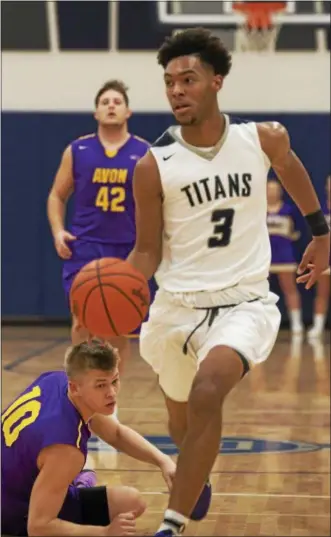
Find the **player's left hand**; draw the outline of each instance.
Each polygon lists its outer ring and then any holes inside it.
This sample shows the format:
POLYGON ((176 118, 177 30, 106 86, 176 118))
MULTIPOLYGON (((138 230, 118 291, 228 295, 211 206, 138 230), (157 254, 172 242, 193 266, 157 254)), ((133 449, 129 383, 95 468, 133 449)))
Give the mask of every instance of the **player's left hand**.
POLYGON ((169 457, 168 456, 164 456, 164 458, 161 463, 160 466, 161 471, 164 479, 168 487, 169 491, 171 490, 173 481, 176 471, 176 465, 173 460, 169 457))
POLYGON ((300 264, 297 270, 299 276, 296 281, 299 283, 304 283, 306 289, 310 289, 315 284, 322 274, 329 266, 330 252, 330 233, 318 237, 314 237, 307 247, 304 253, 300 264))

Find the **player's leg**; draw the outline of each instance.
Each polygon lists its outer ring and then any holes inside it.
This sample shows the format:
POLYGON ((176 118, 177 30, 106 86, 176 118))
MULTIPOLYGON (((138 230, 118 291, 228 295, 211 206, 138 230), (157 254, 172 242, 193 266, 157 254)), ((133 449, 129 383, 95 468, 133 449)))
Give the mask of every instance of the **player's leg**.
POLYGON ((133 487, 119 486, 117 487, 107 487, 107 495, 109 510, 112 518, 122 513, 126 513, 130 512, 134 513, 136 518, 140 517, 145 511, 147 506, 146 502, 143 499, 139 491, 133 487))
POLYGON ((207 333, 206 340, 198 351, 201 365, 193 382, 188 402, 188 415, 187 432, 181 445, 173 487, 170 496, 169 507, 165 514, 164 521, 157 535, 167 535, 167 531, 171 530, 170 536, 180 532, 181 526, 187 522, 205 485, 219 451, 221 435, 222 409, 227 395, 240 380, 248 367, 248 363, 254 364, 266 360, 276 340, 280 322, 280 314, 274 300, 270 299, 270 303, 245 303, 220 314, 220 318, 207 333), (219 345, 215 344, 219 340, 219 345))
POLYGON ((169 433, 176 446, 180 448, 181 445, 186 433, 187 429, 187 402, 178 402, 171 399, 163 392, 167 409, 168 415, 168 427, 169 433))
MULTIPOLYGON (((197 312, 189 308, 174 307, 162 291, 158 291, 154 302, 151 307, 149 319, 142 327, 140 338, 140 351, 141 355, 158 376, 161 389, 164 395, 168 413, 168 422, 170 435, 177 446, 180 447, 187 430, 187 403, 192 384, 197 371, 198 358, 189 354, 183 355, 183 346, 185 341, 196 325, 197 312)), ((200 520, 206 515, 211 501, 211 487, 207 479, 203 490, 191 514, 191 519, 200 520)))
MULTIPOLYGON (((163 392, 168 413, 168 425, 169 433, 177 448, 180 449, 187 432, 188 408, 188 402, 178 402, 171 399, 163 392)), ((208 478, 190 516, 190 519, 197 521, 203 519, 208 511, 210 506, 212 491, 211 485, 208 478)))
POLYGON ((60 519, 82 525, 103 526, 108 526, 117 515, 130 512, 134 513, 137 518, 142 515, 146 508, 146 504, 137 489, 130 487, 116 487, 112 488, 103 486, 82 488, 71 485, 69 489, 63 505, 59 515, 60 519))
POLYGON ((330 269, 324 274, 322 275, 318 282, 316 291, 316 295, 314 305, 313 325, 308 332, 309 337, 320 337, 324 330, 327 315, 329 306, 330 296, 330 269))
MULTIPOLYGON (((89 243, 80 239, 78 239, 71 244, 72 254, 70 259, 64 261, 62 273, 63 286, 68 306, 70 309, 70 291, 74 280, 79 271, 89 262, 98 257, 98 252, 96 244, 89 243)), ((87 330, 81 326, 77 318, 73 312, 71 312, 72 321, 71 324, 71 339, 73 346, 87 339, 89 335, 87 330)))
POLYGON ((301 334, 303 331, 303 325, 301 315, 301 301, 300 294, 297 287, 295 276, 295 272, 289 272, 278 272, 279 283, 283 293, 289 316, 290 322, 291 330, 293 334, 301 334))
POLYGON ((169 504, 169 509, 181 514, 188 519, 192 512, 207 481, 218 453, 221 439, 222 409, 226 396, 241 379, 245 371, 246 366, 237 352, 227 346, 218 346, 211 349, 202 363, 193 383, 188 403, 188 427, 187 432, 181 444, 177 466, 177 470, 169 504))

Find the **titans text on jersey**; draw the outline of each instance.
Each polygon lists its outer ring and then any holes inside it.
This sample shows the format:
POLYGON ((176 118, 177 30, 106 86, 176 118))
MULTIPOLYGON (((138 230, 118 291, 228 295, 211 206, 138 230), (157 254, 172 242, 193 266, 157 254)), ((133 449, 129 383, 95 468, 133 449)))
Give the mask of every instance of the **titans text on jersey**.
POLYGON ((181 136, 180 127, 170 127, 155 143, 150 150, 158 165, 163 195, 164 230, 163 249, 163 260, 157 276, 162 278, 162 287, 169 292, 217 291, 239 284, 263 286, 263 296, 266 291, 271 257, 270 244, 266 220, 267 216, 266 184, 270 162, 262 150, 256 124, 252 122, 233 123, 226 115, 226 128, 222 139, 213 148, 197 148, 186 143, 181 136))

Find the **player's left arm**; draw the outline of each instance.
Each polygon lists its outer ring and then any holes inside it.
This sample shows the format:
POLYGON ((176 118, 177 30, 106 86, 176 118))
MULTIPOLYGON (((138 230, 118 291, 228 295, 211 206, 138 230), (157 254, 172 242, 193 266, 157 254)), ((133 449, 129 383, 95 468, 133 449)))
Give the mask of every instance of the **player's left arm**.
POLYGON ((117 422, 110 417, 97 414, 91 419, 90 428, 94 433, 104 441, 118 450, 137 460, 157 466, 160 469, 167 484, 170 487, 175 472, 176 466, 172 459, 163 453, 138 433, 132 429, 117 422))
POLYGON ((316 193, 307 171, 298 157, 291 148, 290 139, 287 129, 279 123, 275 122, 257 124, 257 127, 262 149, 269 159, 272 167, 286 190, 298 207, 305 218, 311 230, 312 240, 305 251, 298 269, 299 277, 296 281, 306 284, 306 289, 311 288, 329 264, 330 246, 330 232, 316 193))

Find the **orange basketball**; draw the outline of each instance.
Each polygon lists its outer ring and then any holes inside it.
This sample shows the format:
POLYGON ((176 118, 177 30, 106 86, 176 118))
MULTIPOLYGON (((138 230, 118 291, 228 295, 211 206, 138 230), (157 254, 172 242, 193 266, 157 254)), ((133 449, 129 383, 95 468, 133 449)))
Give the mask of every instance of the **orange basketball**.
POLYGON ((148 284, 144 276, 126 261, 114 258, 103 258, 89 263, 82 268, 73 281, 70 293, 70 303, 72 312, 76 315, 80 323, 94 336, 106 339, 116 336, 126 335, 134 331, 146 317, 150 302, 150 294, 148 284))

